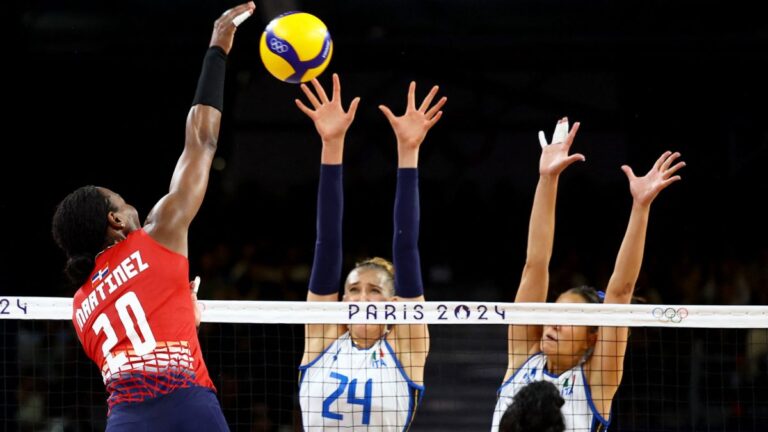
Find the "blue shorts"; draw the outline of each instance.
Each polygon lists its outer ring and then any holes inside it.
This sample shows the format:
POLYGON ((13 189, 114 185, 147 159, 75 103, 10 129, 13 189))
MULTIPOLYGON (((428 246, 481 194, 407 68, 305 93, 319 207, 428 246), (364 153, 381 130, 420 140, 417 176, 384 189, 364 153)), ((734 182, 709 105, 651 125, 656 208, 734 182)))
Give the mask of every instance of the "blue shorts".
POLYGON ((107 420, 106 432, 148 432, 195 431, 230 432, 219 403, 214 392, 208 388, 198 387, 176 389, 169 394, 137 403, 128 403, 118 404, 113 407, 107 420))

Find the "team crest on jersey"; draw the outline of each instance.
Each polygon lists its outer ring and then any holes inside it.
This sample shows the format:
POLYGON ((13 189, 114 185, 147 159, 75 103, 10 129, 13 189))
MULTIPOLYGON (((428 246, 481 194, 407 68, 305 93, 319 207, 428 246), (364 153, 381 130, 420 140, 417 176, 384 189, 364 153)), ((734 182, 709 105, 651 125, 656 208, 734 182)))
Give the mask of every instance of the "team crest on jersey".
POLYGON ((371 356, 371 366, 374 368, 388 367, 384 360, 385 354, 380 345, 379 347, 379 351, 372 351, 371 356))
POLYGON ((91 281, 92 285, 93 285, 102 280, 109 272, 109 262, 105 267, 98 271, 92 276, 91 281))
POLYGON ((574 385, 576 378, 574 373, 570 377, 566 378, 562 385, 561 395, 565 397, 571 396, 573 395, 573 391, 574 385))

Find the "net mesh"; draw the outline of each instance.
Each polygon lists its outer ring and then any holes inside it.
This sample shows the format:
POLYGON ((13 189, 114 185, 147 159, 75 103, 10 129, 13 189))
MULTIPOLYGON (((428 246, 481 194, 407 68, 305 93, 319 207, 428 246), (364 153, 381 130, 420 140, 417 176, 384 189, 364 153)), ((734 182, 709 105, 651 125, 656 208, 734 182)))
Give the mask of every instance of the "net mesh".
MULTIPOLYGON (((400 322, 429 322, 431 348, 424 374, 425 394, 413 420, 410 431, 481 431, 490 429, 498 389, 507 366, 507 323, 523 322, 606 325, 619 323, 632 324, 622 383, 614 399, 610 431, 761 431, 768 419, 768 307, 690 307, 643 305, 620 307, 609 305, 520 305, 497 303, 425 303, 419 320, 414 313, 400 322), (488 308, 484 318, 478 312, 488 308), (505 311, 503 319, 495 310, 505 311)), ((304 349, 305 323, 386 322, 384 304, 376 304, 376 315, 364 304, 311 304, 300 302, 208 302, 199 335, 204 355, 226 418, 232 431, 302 431, 302 416, 298 393, 298 368, 304 349)), ((28 310, 15 309, 16 297, 0 304, 2 350, 0 366, 3 375, 0 430, 59 431, 104 430, 106 423, 106 395, 99 370, 85 355, 72 328, 66 299, 53 299, 48 302, 28 298, 20 301, 28 310)), ((359 383, 351 399, 363 406, 364 383, 359 383)), ((399 314, 407 304, 397 305, 399 314)))

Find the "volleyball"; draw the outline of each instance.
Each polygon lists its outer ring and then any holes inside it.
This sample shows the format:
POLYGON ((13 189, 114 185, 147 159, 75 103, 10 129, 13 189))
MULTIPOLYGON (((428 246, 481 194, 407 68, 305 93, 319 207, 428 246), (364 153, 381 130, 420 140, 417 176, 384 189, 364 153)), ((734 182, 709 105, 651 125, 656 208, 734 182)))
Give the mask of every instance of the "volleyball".
POLYGON ((325 24, 317 17, 308 13, 295 11, 282 14, 273 19, 266 27, 261 37, 260 44, 260 55, 263 63, 271 75, 283 81, 296 84, 309 81, 317 76, 325 70, 329 63, 332 55, 333 47, 331 36, 325 24))

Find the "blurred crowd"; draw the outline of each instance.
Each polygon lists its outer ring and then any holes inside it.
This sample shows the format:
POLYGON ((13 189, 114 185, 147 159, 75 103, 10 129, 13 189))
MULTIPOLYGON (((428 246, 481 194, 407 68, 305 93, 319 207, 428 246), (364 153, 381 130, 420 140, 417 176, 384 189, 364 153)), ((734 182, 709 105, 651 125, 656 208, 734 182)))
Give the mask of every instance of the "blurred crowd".
MULTIPOLYGON (((637 288, 637 295, 647 303, 661 304, 712 305, 768 305, 768 248, 746 260, 731 254, 719 255, 703 261, 694 261, 690 255, 676 256, 647 252, 637 288)), ((202 254, 193 269, 197 269, 203 281, 200 298, 220 300, 274 300, 301 301, 305 299, 311 267, 311 254, 297 246, 271 244, 265 241, 259 244, 249 243, 236 247, 222 242, 202 254)), ((422 262, 428 300, 457 300, 512 301, 522 265, 495 272, 491 268, 486 274, 487 279, 476 279, 476 273, 467 276, 447 263, 435 263, 425 257, 422 262)), ((565 257, 556 257, 551 269, 550 284, 553 298, 569 288, 585 284, 604 289, 613 268, 611 258, 597 259, 572 249, 565 257)), ((368 257, 364 255, 345 254, 345 268, 350 270, 355 261, 368 257)))

